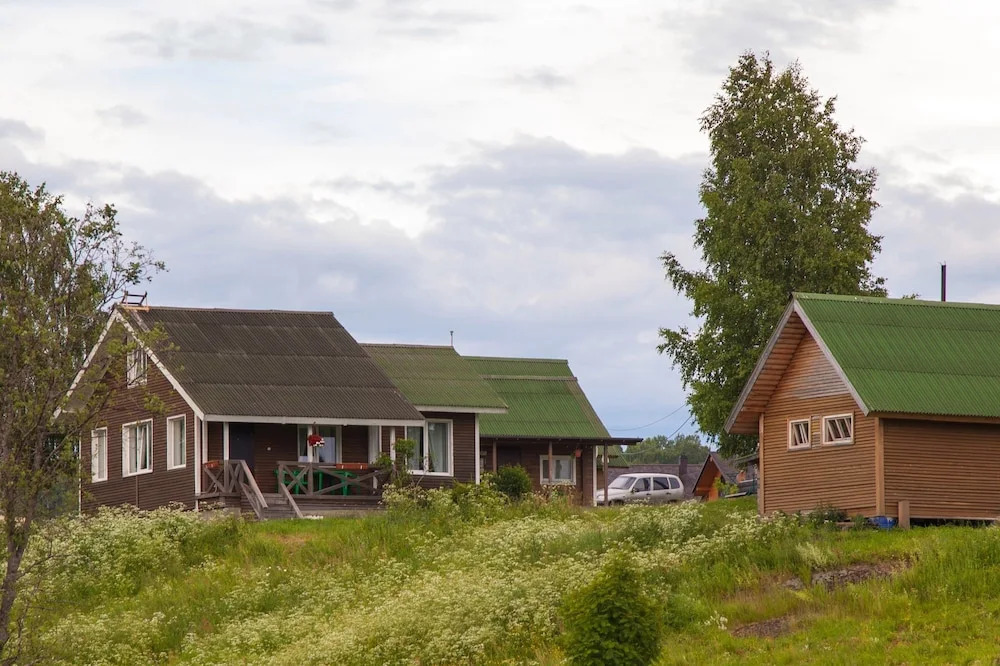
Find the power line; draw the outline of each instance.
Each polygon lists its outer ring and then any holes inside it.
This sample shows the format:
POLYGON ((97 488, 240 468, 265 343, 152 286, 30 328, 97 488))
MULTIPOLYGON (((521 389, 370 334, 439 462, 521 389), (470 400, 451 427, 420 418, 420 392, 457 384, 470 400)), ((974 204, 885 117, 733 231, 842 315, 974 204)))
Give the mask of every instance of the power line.
MULTIPOLYGON (((665 438, 669 441, 674 438, 690 421, 693 415, 689 415, 681 425, 672 433, 665 438)), ((626 449, 618 452, 618 456, 626 458, 631 455, 639 455, 645 452, 641 451, 630 451, 626 449)), ((632 444, 628 446, 631 448, 632 444)))
POLYGON ((609 428, 610 431, 615 432, 621 432, 632 431, 646 428, 661 422, 671 417, 685 407, 687 403, 682 403, 679 407, 668 414, 650 423, 641 426, 624 428, 609 428))

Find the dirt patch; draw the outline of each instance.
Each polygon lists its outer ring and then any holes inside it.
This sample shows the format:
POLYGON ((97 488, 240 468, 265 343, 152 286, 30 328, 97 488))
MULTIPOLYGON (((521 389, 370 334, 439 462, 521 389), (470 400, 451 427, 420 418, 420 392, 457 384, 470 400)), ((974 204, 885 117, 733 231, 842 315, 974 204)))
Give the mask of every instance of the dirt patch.
POLYGON ((731 633, 734 637, 743 638, 775 638, 783 635, 789 632, 790 628, 789 620, 785 617, 778 617, 741 626, 733 629, 731 633))
POLYGON ((855 584, 874 579, 883 580, 890 578, 901 571, 906 567, 906 563, 898 561, 883 561, 883 562, 855 564, 840 568, 823 571, 813 572, 808 585, 803 582, 800 577, 793 577, 784 582, 785 587, 794 590, 800 590, 810 586, 820 584, 831 590, 851 584, 855 584))
POLYGON ((297 550, 312 540, 312 536, 305 534, 275 534, 271 535, 273 539, 289 550, 297 550))

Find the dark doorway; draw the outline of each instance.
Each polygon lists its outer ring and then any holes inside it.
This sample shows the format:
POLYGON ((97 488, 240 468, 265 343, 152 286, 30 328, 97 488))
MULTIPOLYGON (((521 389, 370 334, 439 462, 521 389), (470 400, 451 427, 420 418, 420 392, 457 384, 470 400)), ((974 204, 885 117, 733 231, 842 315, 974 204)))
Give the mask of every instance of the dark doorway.
POLYGON ((497 446, 497 464, 498 468, 509 466, 518 466, 522 465, 521 458, 521 451, 519 447, 501 446, 497 446))
POLYGON ((229 455, 230 459, 241 459, 245 460, 252 473, 254 470, 254 428, 253 424, 245 423, 231 423, 229 426, 229 455))

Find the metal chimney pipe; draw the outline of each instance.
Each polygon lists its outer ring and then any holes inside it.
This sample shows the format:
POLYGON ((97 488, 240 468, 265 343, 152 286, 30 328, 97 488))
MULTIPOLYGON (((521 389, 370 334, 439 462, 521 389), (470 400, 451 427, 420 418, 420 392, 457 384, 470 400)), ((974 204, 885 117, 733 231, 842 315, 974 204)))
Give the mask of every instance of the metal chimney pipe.
POLYGON ((947 274, 947 268, 946 263, 941 263, 941 302, 946 302, 946 296, 947 274))

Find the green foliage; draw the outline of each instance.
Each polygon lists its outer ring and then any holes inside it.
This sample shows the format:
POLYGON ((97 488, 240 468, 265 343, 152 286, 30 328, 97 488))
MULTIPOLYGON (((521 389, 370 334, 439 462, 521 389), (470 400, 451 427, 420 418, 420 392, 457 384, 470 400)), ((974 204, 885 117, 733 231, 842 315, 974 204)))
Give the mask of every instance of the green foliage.
POLYGON ((530 494, 532 490, 532 484, 531 479, 526 470, 520 466, 504 466, 497 471, 493 480, 493 485, 502 493, 508 497, 513 501, 517 501, 530 494))
MULTIPOLYGON (((87 207, 80 218, 65 213, 61 198, 51 195, 44 186, 32 187, 16 174, 0 171, 0 365, 0 514, 8 518, 3 524, 4 564, 0 587, 0 664, 16 661, 19 645, 10 645, 11 635, 22 637, 15 614, 27 612, 27 604, 16 600, 21 591, 20 570, 30 544, 36 517, 58 511, 67 485, 73 486, 80 472, 74 444, 90 441, 89 432, 100 409, 110 398, 123 374, 126 352, 138 342, 121 340, 125 336, 110 336, 105 350, 107 362, 95 362, 77 379, 78 371, 108 319, 107 309, 125 288, 146 281, 150 273, 162 268, 143 247, 123 241, 113 206, 87 207), (67 409, 66 393, 75 379, 76 391, 72 409, 67 409), (112 381, 102 382, 106 370, 112 381)), ((153 332, 140 337, 153 339, 153 332)))
POLYGON ((413 481, 413 476, 410 470, 409 461, 415 453, 417 445, 415 440, 406 438, 402 438, 395 441, 394 445, 395 455, 395 459, 392 463, 392 468, 390 482, 394 487, 401 488, 412 485, 413 481))
POLYGON ((721 476, 715 480, 714 485, 720 497, 724 497, 738 492, 738 484, 726 482, 721 476))
POLYGON ((871 273, 871 263, 880 250, 881 238, 870 234, 867 227, 875 207, 876 171, 855 166, 863 140, 850 130, 841 130, 834 118, 834 99, 823 100, 810 86, 796 63, 776 73, 769 56, 741 55, 715 100, 701 118, 701 130, 709 135, 712 165, 705 171, 699 194, 707 215, 696 221, 694 242, 701 252, 704 268, 693 270, 683 267, 675 254, 668 251, 661 256, 670 284, 692 302, 692 314, 700 320, 700 330, 662 329, 660 351, 669 355, 689 390, 688 402, 702 432, 717 440, 724 456, 751 453, 757 438, 725 434, 724 424, 793 291, 884 295, 884 281, 871 273))
POLYGON ((640 443, 628 446, 625 459, 631 464, 676 463, 682 455, 687 457, 689 464, 701 464, 706 460, 709 454, 709 448, 702 444, 698 434, 683 434, 670 439, 663 435, 659 435, 646 438, 640 443))
POLYGON ((645 591, 638 572, 625 556, 619 555, 608 560, 596 578, 589 584, 568 596, 563 611, 565 631, 561 641, 570 663, 579 666, 603 666, 608 663, 626 666, 644 666, 651 663, 657 655, 660 641, 659 612, 657 605, 645 591))

